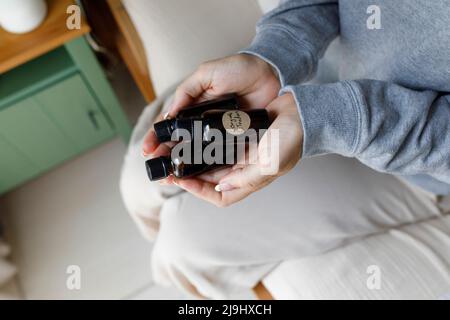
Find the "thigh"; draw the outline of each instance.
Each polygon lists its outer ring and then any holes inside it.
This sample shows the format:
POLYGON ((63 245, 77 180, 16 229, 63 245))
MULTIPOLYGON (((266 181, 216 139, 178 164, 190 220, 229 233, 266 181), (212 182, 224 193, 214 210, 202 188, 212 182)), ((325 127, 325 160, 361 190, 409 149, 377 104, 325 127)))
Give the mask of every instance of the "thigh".
POLYGON ((435 217, 441 215, 434 196, 408 184, 393 176, 375 172, 354 160, 332 155, 304 160, 292 171, 269 186, 237 204, 227 208, 217 208, 187 194, 179 210, 166 211, 161 217, 161 242, 168 241, 187 254, 193 252, 200 261, 203 253, 205 261, 212 261, 216 264, 233 265, 259 264, 316 254, 335 248, 355 239, 384 231, 396 227, 435 217))

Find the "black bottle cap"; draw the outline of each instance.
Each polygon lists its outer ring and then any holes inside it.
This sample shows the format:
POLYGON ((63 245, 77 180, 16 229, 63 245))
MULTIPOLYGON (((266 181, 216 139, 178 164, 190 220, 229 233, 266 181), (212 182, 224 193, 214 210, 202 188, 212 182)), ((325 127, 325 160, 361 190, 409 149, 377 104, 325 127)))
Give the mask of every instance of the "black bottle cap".
POLYGON ((160 143, 164 142, 171 141, 172 132, 172 128, 171 121, 173 120, 164 120, 154 124, 154 127, 155 133, 160 143))
POLYGON ((170 168, 171 166, 171 162, 169 158, 167 157, 159 157, 148 160, 147 160, 145 164, 148 176, 151 181, 156 181, 165 178, 169 176, 171 172, 170 168))

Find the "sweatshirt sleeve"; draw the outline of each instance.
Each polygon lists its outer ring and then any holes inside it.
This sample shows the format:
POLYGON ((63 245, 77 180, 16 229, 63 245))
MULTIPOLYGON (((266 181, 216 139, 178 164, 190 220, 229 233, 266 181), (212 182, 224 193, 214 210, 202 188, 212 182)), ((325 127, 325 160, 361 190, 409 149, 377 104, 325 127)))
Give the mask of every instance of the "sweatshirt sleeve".
POLYGON ((355 157, 373 169, 394 174, 409 175, 425 174, 446 183, 450 183, 450 94, 427 90, 420 91, 409 89, 393 83, 373 80, 356 80, 323 85, 306 85, 288 86, 281 91, 293 93, 299 108, 301 120, 304 127, 304 137, 303 156, 311 156, 328 153, 335 153, 350 157, 355 157))
POLYGON ((317 68, 318 60, 322 57, 330 42, 339 34, 339 17, 337 0, 282 0, 277 8, 267 14, 258 22, 256 35, 251 45, 240 52, 255 55, 269 63, 277 71, 282 86, 301 83, 309 79, 314 75, 317 68))

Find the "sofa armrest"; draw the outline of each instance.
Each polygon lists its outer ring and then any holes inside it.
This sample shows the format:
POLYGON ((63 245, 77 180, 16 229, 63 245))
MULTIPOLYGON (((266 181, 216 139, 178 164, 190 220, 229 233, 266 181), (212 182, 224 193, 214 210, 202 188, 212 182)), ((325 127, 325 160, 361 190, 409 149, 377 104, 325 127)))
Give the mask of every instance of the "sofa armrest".
POLYGON ((123 4, 127 10, 142 40, 146 53, 151 77, 156 94, 159 95, 172 85, 191 73, 201 62, 232 54, 247 46, 251 41, 255 33, 255 25, 261 15, 261 11, 256 0, 243 1, 239 0, 193 0, 187 1, 167 0, 163 1, 155 0, 123 0, 123 4))

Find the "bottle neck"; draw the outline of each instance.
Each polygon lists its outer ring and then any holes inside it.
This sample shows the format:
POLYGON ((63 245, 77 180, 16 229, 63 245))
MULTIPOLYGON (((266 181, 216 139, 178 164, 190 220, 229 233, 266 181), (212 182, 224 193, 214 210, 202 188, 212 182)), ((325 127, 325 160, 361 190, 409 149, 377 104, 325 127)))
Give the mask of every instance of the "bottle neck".
POLYGON ((204 119, 200 118, 190 118, 188 119, 176 119, 174 123, 173 128, 172 135, 173 141, 188 140, 194 140, 195 128, 201 132, 204 119))

